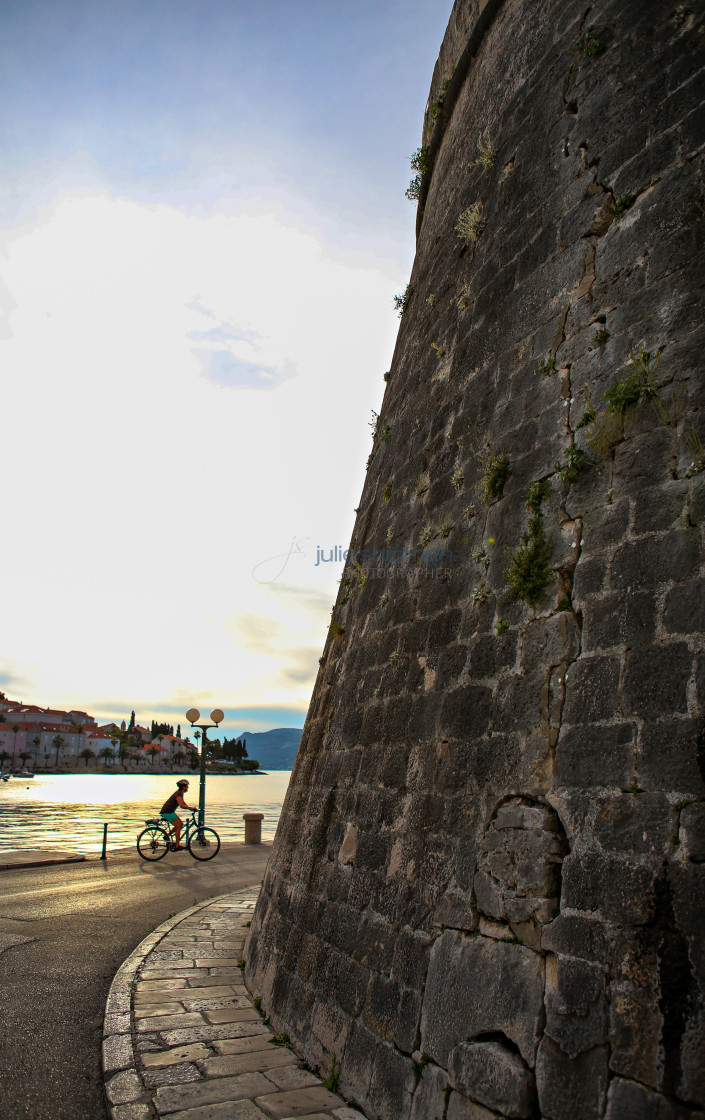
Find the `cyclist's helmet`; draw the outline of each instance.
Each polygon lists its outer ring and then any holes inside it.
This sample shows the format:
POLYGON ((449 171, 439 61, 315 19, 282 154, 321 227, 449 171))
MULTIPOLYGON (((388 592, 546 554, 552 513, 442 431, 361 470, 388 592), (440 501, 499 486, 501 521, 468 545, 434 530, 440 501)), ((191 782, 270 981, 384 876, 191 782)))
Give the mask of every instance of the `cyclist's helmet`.
POLYGON ((188 788, 190 783, 186 780, 181 779, 177 783, 177 787, 180 788, 188 788))

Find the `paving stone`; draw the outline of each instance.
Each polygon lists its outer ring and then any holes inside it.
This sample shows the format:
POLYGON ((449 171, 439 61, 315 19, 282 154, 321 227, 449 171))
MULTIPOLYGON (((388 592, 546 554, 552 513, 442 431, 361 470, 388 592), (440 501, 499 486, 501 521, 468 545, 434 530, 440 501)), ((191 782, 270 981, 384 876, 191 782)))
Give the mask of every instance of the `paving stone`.
POLYGON ((147 1052, 162 1051, 163 1047, 159 1035, 153 1034, 138 1036, 136 1040, 135 1047, 136 1051, 141 1054, 147 1052))
POLYGON ((178 1003, 163 1004, 149 1004, 135 1005, 134 1016, 136 1020, 143 1020, 149 1017, 163 1017, 171 1015, 175 1013, 184 1012, 184 1006, 178 1003))
POLYGON ((167 1085, 183 1084, 201 1080, 201 1073, 195 1065, 188 1063, 178 1063, 173 1065, 145 1070, 142 1076, 145 1085, 151 1089, 155 1089, 167 1085))
POLYGON ((260 1073, 248 1073, 238 1076, 218 1078, 189 1085, 164 1087, 157 1090, 155 1102, 158 1112, 166 1114, 193 1107, 217 1103, 233 1101, 244 1098, 253 1099, 270 1092, 274 1088, 273 1084, 260 1073))
POLYGON ((167 992, 171 990, 181 988, 186 986, 186 981, 181 978, 171 978, 163 980, 148 980, 142 979, 137 982, 136 989, 136 993, 149 992, 167 992))
POLYGON ((118 1105, 113 1107, 113 1114, 114 1120, 149 1120, 153 1116, 150 1106, 146 1103, 137 1102, 118 1105))
POLYGON ((119 1104, 136 1101, 145 1093, 140 1078, 133 1070, 125 1070, 115 1075, 106 1082, 106 1094, 111 1104, 119 1104))
POLYGON ((272 1045, 269 1041, 271 1034, 268 1030, 254 1036, 237 1038, 230 1038, 214 1041, 213 1046, 217 1053, 225 1055, 250 1053, 263 1050, 271 1051, 272 1045))
POLYGON ((289 1066, 297 1064, 298 1060, 295 1054, 288 1050, 276 1049, 270 1046, 269 1051, 257 1051, 247 1054, 212 1057, 199 1062, 199 1068, 205 1077, 218 1077, 236 1075, 251 1072, 263 1072, 283 1066, 289 1066))
POLYGON ((232 970, 232 984, 225 980, 222 975, 214 976, 205 973, 201 970, 194 976, 189 978, 189 987, 222 987, 227 986, 236 994, 245 993, 246 989, 242 983, 242 972, 238 969, 232 970))
POLYGON ((331 1109, 344 1103, 338 1096, 321 1087, 306 1088, 274 1093, 266 1096, 255 1096, 255 1102, 267 1116, 271 1117, 275 1120, 287 1120, 291 1117, 300 1117, 312 1112, 331 1109))
POLYGON ((198 1059, 211 1057, 212 1053, 204 1043, 195 1043, 194 1044, 181 1046, 157 1053, 146 1053, 141 1056, 141 1061, 144 1067, 148 1069, 163 1067, 184 1062, 193 1062, 198 1059))
POLYGON ((103 1039, 103 1068, 106 1074, 129 1067, 133 1062, 133 1049, 130 1035, 115 1035, 103 1039))
POLYGON ((335 1116, 337 1120, 365 1120, 364 1115, 355 1109, 345 1106, 332 1110, 334 1118, 335 1116))
POLYGON ((264 1115, 250 1100, 242 1100, 235 1102, 225 1102, 191 1108, 170 1114, 170 1120, 263 1120, 264 1115))
POLYGON ((195 965, 200 968, 225 967, 238 967, 241 958, 233 955, 215 955, 213 956, 204 956, 195 958, 195 965))
POLYGON ((241 1023, 218 1025, 210 1025, 173 1030, 166 1030, 162 1032, 162 1036, 168 1045, 177 1045, 193 1041, 208 1041, 219 1039, 238 1037, 246 1037, 253 1034, 261 1034, 270 1035, 268 1029, 259 1022, 252 1021, 241 1023))
POLYGON ((194 993, 192 998, 184 999, 183 1002, 185 1007, 190 1011, 212 1010, 229 1008, 234 1009, 244 1009, 252 1007, 252 1001, 244 996, 236 996, 214 997, 210 996, 210 993, 199 996, 194 993))
MULTIPOLYGON (((281 1090, 289 1090, 310 1087, 321 1084, 321 1080, 310 1071, 294 1065, 288 1066, 284 1065, 280 1068, 270 1067, 263 1070, 267 1077, 281 1090)), ((295 1055, 291 1055, 296 1059, 295 1055)))
POLYGON ((216 1024, 231 1022, 261 1021, 261 1015, 251 1006, 248 1008, 235 1008, 209 1011, 204 1009, 204 1017, 208 1022, 216 1024))
POLYGON ((138 1032, 156 1030, 162 1032, 167 1029, 176 1028, 195 1027, 202 1026, 205 1022, 202 1015, 197 1012, 182 1012, 181 1014, 177 1014, 149 1017, 138 1021, 136 1025, 138 1032))
POLYGON ((131 1018, 128 1010, 128 1013, 106 1015, 104 1021, 104 1033, 110 1035, 129 1033, 131 1028, 131 1018))

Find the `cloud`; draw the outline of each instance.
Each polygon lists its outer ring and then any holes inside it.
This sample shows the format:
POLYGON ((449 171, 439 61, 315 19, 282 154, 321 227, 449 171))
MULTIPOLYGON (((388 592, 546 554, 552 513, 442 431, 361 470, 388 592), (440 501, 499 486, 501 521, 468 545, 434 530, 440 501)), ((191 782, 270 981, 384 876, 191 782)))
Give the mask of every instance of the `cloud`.
POLYGON ((237 357, 229 351, 212 350, 200 348, 193 351, 201 364, 202 376, 212 382, 225 388, 236 389, 244 388, 267 389, 276 388, 285 381, 296 376, 297 370, 295 363, 286 360, 280 368, 263 365, 237 357))
POLYGON ((288 663, 280 671, 280 678, 285 685, 295 685, 308 684, 312 689, 319 667, 319 661, 322 651, 321 647, 288 650, 288 663))
POLYGON ((220 325, 203 331, 193 331, 187 332, 187 337, 194 341, 201 342, 201 341, 224 342, 233 340, 240 341, 252 341, 261 337, 254 331, 247 331, 232 324, 224 323, 220 325))

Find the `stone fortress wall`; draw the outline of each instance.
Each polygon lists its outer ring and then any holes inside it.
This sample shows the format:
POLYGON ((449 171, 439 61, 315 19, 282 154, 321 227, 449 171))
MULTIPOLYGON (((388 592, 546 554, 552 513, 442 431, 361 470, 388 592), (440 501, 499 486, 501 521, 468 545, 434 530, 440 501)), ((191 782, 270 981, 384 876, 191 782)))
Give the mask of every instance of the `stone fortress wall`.
POLYGON ((360 560, 341 587, 273 852, 248 939, 246 979, 272 1020, 319 1069, 339 1071, 341 1091, 380 1120, 487 1120, 491 1117, 544 1117, 548 1120, 693 1120, 705 1103, 705 580, 703 570, 705 351, 703 308, 705 224, 705 8, 646 1, 456 0, 432 83, 422 142, 429 150, 419 203, 417 255, 354 533, 355 548, 449 550, 440 564, 360 560))

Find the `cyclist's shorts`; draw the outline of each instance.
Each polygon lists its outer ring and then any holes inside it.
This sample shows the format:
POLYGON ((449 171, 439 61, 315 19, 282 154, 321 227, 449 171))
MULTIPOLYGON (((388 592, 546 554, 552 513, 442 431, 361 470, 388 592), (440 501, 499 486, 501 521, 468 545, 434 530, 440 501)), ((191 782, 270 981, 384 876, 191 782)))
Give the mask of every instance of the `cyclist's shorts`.
POLYGON ((177 821, 177 814, 174 812, 171 813, 161 813, 160 815, 162 819, 171 822, 177 821))

